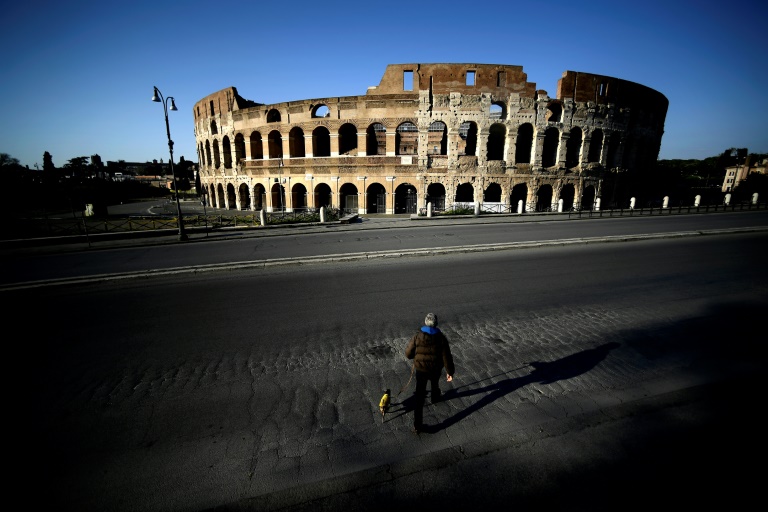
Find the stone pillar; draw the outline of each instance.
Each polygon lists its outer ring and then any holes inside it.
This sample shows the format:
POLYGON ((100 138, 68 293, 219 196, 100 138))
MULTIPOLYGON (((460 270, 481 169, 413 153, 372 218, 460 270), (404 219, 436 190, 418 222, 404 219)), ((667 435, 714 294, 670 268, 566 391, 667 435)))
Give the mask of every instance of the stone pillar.
POLYGON ((312 135, 310 134, 306 134, 304 135, 305 157, 308 158, 313 158, 313 142, 312 135))
POLYGON ((281 136, 281 156, 282 154, 284 160, 289 159, 290 159, 290 150, 289 146, 290 142, 288 136, 281 136))
POLYGON ((387 129, 386 136, 386 156, 396 156, 396 128, 391 129, 387 129))
POLYGON ((358 132, 357 135, 357 156, 362 157, 367 156, 367 135, 366 131, 358 132))
POLYGON ((338 133, 330 133, 330 157, 339 157, 339 146, 338 133))
POLYGON ((531 161, 531 168, 541 168, 542 166, 543 145, 544 145, 545 134, 544 131, 537 131, 534 136, 534 150, 531 161))

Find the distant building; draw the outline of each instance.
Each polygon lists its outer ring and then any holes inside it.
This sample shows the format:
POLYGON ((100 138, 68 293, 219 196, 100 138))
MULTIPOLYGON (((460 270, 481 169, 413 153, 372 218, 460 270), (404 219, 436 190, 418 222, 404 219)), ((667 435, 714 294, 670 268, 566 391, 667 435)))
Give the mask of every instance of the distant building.
POLYGON ((743 164, 729 167, 726 168, 726 173, 722 187, 722 192, 731 192, 737 187, 740 182, 744 180, 752 173, 766 174, 766 167, 768 163, 768 159, 757 162, 753 165, 748 156, 746 160, 743 164))

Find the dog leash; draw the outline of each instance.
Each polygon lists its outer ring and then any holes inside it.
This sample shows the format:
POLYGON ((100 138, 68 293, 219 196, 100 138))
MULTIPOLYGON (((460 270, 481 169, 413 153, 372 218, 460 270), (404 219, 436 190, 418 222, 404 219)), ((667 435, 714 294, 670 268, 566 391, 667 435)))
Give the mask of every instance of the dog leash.
POLYGON ((408 387, 412 379, 415 372, 415 363, 412 367, 411 373, 408 382, 401 389, 396 396, 397 397, 408 387))

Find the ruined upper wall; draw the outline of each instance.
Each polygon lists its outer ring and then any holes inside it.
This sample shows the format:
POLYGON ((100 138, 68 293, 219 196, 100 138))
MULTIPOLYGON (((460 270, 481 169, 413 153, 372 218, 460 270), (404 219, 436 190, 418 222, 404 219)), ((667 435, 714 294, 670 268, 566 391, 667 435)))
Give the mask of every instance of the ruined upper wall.
POLYGON ((368 89, 367 95, 418 94, 418 90, 430 90, 436 94, 446 94, 454 92, 465 94, 477 94, 486 93, 505 96, 511 93, 518 93, 522 97, 535 98, 536 85, 527 81, 527 75, 520 66, 470 63, 452 64, 398 64, 388 65, 379 85, 368 89), (404 83, 404 76, 407 71, 413 72, 413 85, 404 83), (474 73, 473 85, 467 83, 467 73, 474 73))
POLYGON ((261 105, 261 104, 242 98, 238 93, 236 87, 228 87, 209 95, 197 102, 193 107, 193 114, 196 121, 200 118, 211 117, 209 116, 219 115, 224 112, 229 112, 255 106, 261 105))
POLYGON ((597 104, 613 104, 624 107, 637 107, 646 110, 652 110, 661 115, 662 120, 666 115, 669 102, 664 95, 655 90, 640 84, 607 76, 571 71, 565 71, 558 82, 557 99, 572 99, 577 102, 593 102, 597 104))

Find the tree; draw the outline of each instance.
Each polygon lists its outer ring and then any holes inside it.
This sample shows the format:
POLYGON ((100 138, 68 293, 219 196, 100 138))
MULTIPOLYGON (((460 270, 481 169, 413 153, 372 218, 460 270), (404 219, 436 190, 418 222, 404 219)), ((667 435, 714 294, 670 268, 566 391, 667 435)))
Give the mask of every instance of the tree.
POLYGON ((11 169, 16 169, 21 167, 19 160, 6 153, 0 153, 0 167, 4 171, 11 169))
POLYGON ((45 150, 43 157, 43 171, 46 172, 51 172, 55 171, 55 166, 53 163, 52 157, 50 153, 46 151, 45 150))

